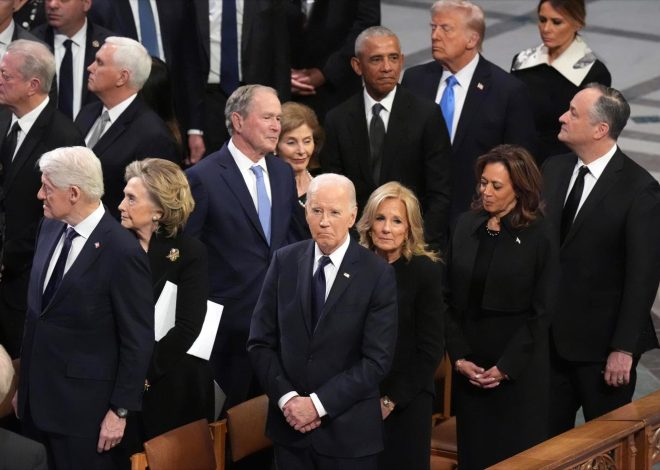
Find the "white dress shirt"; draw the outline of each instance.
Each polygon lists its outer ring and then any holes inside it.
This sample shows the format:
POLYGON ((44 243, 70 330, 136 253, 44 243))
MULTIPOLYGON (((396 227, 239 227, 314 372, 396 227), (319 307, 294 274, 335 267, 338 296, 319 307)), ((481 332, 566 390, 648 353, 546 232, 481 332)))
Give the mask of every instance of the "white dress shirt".
POLYGON ((461 114, 473 76, 479 61, 480 56, 478 53, 468 64, 455 74, 446 69, 443 71, 436 97, 436 103, 440 103, 443 93, 447 86, 446 79, 452 75, 456 77, 457 83, 454 87, 454 100, 455 104, 453 118, 452 129, 450 133, 451 142, 453 142, 457 127, 461 114))
POLYGON ((136 98, 138 94, 134 94, 129 97, 123 101, 114 106, 113 108, 109 109, 104 106, 101 113, 93 125, 92 125, 85 138, 86 146, 89 142, 89 140, 94 131, 96 127, 96 123, 102 116, 103 112, 107 111, 110 119, 103 130, 99 137, 99 139, 105 134, 112 125, 130 105, 136 98))
MULTIPOLYGON (((345 240, 334 252, 329 255, 331 262, 326 265, 324 269, 324 273, 326 282, 326 287, 325 300, 327 298, 336 278, 339 269, 350 244, 351 238, 347 233, 345 240)), ((311 393, 310 397, 319 416, 323 418, 327 413, 316 393, 311 393)), ((315 242, 313 272, 315 274, 319 266, 320 258, 326 255, 320 249, 315 242)), ((278 406, 281 410, 285 404, 292 398, 300 395, 295 391, 290 391, 282 396, 278 401, 278 406)), ((308 314, 311 312, 305 312, 308 314)))
POLYGON ((83 80, 85 69, 90 64, 85 64, 86 37, 87 27, 87 20, 86 18, 83 27, 75 34, 71 38, 56 31, 54 35, 54 54, 57 67, 57 79, 59 88, 60 67, 65 54, 64 42, 68 39, 72 40, 71 50, 72 54, 72 63, 73 67, 72 71, 73 85, 73 118, 75 119, 81 107, 83 80))
POLYGON ((272 206, 271 186, 270 186, 268 170, 266 163, 265 158, 262 158, 256 163, 251 160, 236 147, 231 138, 228 145, 228 149, 240 171, 255 206, 258 212, 258 202, 256 176, 250 168, 255 165, 257 165, 261 167, 263 171, 264 182, 269 199, 272 206))
POLYGON ((0 32, 0 60, 6 51, 9 44, 12 40, 15 29, 15 24, 13 20, 11 20, 9 25, 4 31, 0 32))
MULTIPOLYGON (((88 216, 75 226, 73 227, 78 236, 73 239, 71 243, 71 247, 68 255, 63 274, 66 274, 79 255, 90 236, 102 218, 105 212, 103 205, 99 201, 99 206, 88 216)), ((45 291, 62 249, 64 241, 64 232, 63 232, 51 257, 43 286, 43 290, 45 291)), ((67 228, 72 226, 68 224, 67 228)))
POLYGON ((35 108, 24 115, 19 119, 16 115, 12 114, 12 120, 9 130, 17 121, 20 128, 17 133, 17 139, 14 153, 12 157, 12 161, 24 141, 27 134, 49 102, 49 98, 48 96, 35 108))
POLYGON ((379 114, 384 124, 385 130, 387 132, 390 114, 391 114, 393 103, 397 88, 396 87, 380 101, 377 101, 372 98, 364 88, 363 94, 365 107, 365 111, 367 123, 367 128, 368 130, 373 116, 372 108, 376 103, 380 103, 383 107, 379 114))
MULTIPOLYGON (((208 80, 209 84, 220 84, 221 56, 221 42, 222 0, 209 0, 209 8, 210 58, 210 66, 208 80)), ((242 28, 244 19, 244 0, 236 0, 237 43, 238 47, 239 83, 242 79, 241 55, 242 33, 242 28)))
MULTIPOLYGON (((156 0, 150 0, 150 3, 153 14, 155 24, 158 46, 158 58, 165 61, 164 51, 159 19, 159 14, 156 0)), ((138 0, 129 0, 139 41, 142 42, 140 24, 138 0)))
MULTIPOLYGON (((612 158, 617 149, 616 143, 607 153, 587 165, 589 171, 584 178, 584 186, 581 198, 576 212, 576 216, 590 193, 593 189, 598 179, 602 174, 605 168, 612 158)), ((564 204, 577 178, 579 170, 582 166, 585 166, 583 162, 578 158, 570 180, 568 190, 566 194, 564 204)))

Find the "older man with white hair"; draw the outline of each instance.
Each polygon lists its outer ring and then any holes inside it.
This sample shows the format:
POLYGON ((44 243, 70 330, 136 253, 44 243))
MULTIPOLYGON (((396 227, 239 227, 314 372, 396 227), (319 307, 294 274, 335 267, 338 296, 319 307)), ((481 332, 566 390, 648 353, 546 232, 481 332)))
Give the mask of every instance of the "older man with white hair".
POLYGON ((180 155, 171 133, 166 124, 138 95, 149 76, 151 69, 151 58, 145 48, 138 42, 129 38, 110 36, 99 50, 94 61, 89 66, 88 88, 100 99, 101 103, 93 103, 82 108, 75 122, 84 136, 87 146, 93 150, 102 162, 106 194, 105 201, 111 214, 117 218, 119 214, 117 207, 123 198, 124 170, 128 163, 148 157, 159 157, 179 163, 180 155))
POLYGON ((116 446, 122 439, 128 413, 141 409, 141 396, 154 341, 151 276, 146 255, 135 238, 108 214, 100 199, 103 194, 101 164, 92 151, 84 147, 69 147, 54 150, 43 155, 39 162, 42 185, 37 195, 42 202, 45 218, 40 227, 28 292, 28 307, 22 350, 17 410, 28 436, 45 444, 48 451, 49 468, 66 469, 96 469, 117 468, 116 446))

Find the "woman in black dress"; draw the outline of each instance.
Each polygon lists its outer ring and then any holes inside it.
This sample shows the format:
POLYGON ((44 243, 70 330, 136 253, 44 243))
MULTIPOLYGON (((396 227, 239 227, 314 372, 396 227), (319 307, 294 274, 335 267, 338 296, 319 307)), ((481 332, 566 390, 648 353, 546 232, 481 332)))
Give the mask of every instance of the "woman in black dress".
POLYGON ((202 418, 212 418, 213 386, 210 368, 205 360, 186 353, 200 333, 205 316, 209 289, 206 249, 198 240, 182 235, 182 229, 194 207, 194 201, 185 175, 176 164, 162 159, 149 158, 131 163, 126 169, 124 198, 119 206, 122 225, 135 233, 141 246, 148 254, 153 279, 154 303, 158 299, 167 280, 177 286, 175 325, 156 344, 147 376, 142 411, 138 425, 141 442, 180 426, 202 418))
POLYGON ((481 469, 507 458, 546 439, 548 403, 548 322, 552 310, 553 292, 558 280, 558 249, 542 216, 540 199, 541 175, 530 154, 520 146, 500 145, 479 158, 476 164, 478 195, 473 204, 473 210, 461 216, 453 233, 448 264, 448 286, 447 348, 454 365, 454 400, 457 425, 458 456, 460 470, 481 469))
POLYGON ((379 469, 405 469, 409 470, 428 469, 430 464, 430 441, 433 388, 433 376, 444 350, 444 323, 445 305, 442 294, 443 280, 443 268, 437 254, 427 249, 423 236, 423 224, 418 200, 412 192, 397 182, 389 182, 372 192, 357 226, 361 244, 372 250, 385 259, 394 267, 397 281, 398 305, 398 333, 395 354, 390 372, 380 385, 382 414, 384 421, 385 448, 379 459, 379 469))
POLYGON ((607 86, 611 86, 611 76, 605 65, 596 56, 578 33, 585 25, 586 12, 584 0, 540 0, 537 8, 539 31, 543 42, 539 46, 522 51, 514 56, 511 73, 526 83, 530 91, 540 147, 536 157, 539 165, 549 156, 569 152, 568 148, 556 138, 560 128, 559 117, 568 110, 571 99, 585 85, 592 82, 597 82, 607 86))

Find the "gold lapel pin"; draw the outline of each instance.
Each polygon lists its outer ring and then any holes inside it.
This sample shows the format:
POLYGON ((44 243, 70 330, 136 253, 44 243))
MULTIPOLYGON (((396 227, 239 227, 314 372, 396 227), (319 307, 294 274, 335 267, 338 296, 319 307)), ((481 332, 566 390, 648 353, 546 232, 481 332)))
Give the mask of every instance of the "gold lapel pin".
POLYGON ((98 40, 93 40, 92 45, 95 48, 99 48, 100 46, 100 44, 98 40))

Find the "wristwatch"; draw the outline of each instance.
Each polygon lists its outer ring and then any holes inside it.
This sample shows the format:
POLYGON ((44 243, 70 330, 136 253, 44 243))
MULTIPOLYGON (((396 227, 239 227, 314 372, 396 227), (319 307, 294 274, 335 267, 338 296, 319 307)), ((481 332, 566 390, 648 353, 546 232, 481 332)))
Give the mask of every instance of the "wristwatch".
POLYGON ((111 406, 111 409, 119 418, 124 419, 128 416, 129 412, 126 408, 111 406))
POLYGON ((382 399, 382 404, 391 411, 395 408, 395 404, 393 401, 392 402, 388 396, 384 396, 382 399))

